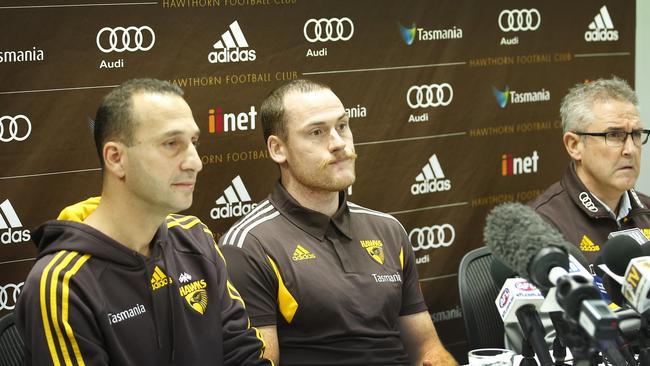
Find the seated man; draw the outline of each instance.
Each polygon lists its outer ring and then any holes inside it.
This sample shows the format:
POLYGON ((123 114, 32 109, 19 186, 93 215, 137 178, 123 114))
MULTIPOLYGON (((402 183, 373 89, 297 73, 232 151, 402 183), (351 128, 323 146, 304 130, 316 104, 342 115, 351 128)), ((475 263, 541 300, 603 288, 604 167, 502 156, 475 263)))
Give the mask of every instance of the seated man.
POLYGON ((107 94, 98 110, 94 128, 95 139, 103 172, 102 199, 94 198, 64 210, 58 220, 45 223, 32 235, 39 248, 38 259, 26 281, 16 308, 17 327, 26 345, 26 365, 253 365, 270 365, 263 355, 264 346, 257 329, 251 328, 241 298, 228 279, 224 261, 208 229, 196 217, 171 214, 191 207, 195 182, 202 165, 196 150, 199 130, 179 88, 166 82, 148 79, 138 79, 127 82, 107 94))
POLYGON ((563 141, 566 149, 572 160, 561 181, 554 184, 529 204, 533 208, 560 231, 568 242, 577 246, 591 263, 595 263, 610 232, 639 227, 650 240, 650 198, 634 190, 640 167, 641 146, 647 142, 650 130, 644 130, 639 116, 637 96, 624 80, 615 77, 575 85, 564 98, 560 110, 564 134, 563 141))
POLYGON ((275 89, 262 104, 260 113, 269 155, 279 165, 281 178, 271 195, 220 238, 221 248, 228 262, 233 283, 241 290, 254 326, 258 326, 267 342, 267 356, 283 365, 453 365, 457 364, 440 342, 420 290, 412 247, 402 226, 392 216, 347 202, 344 190, 355 181, 355 152, 347 114, 339 98, 324 84, 306 80, 294 80, 275 89))

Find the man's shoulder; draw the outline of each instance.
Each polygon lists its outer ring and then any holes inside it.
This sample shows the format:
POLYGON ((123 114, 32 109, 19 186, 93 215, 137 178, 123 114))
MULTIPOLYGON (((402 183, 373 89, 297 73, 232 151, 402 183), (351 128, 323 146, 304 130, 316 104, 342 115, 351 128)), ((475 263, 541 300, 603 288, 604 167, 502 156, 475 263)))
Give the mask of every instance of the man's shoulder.
POLYGON ((567 193, 565 189, 559 181, 554 183, 548 188, 538 196, 534 199, 528 202, 527 205, 537 211, 543 211, 550 208, 557 206, 559 204, 565 204, 570 198, 567 193))
POLYGON ((375 210, 350 202, 348 202, 348 205, 351 217, 357 220, 362 220, 363 224, 376 225, 390 229, 401 231, 405 231, 401 223, 393 216, 387 213, 375 210))
POLYGON ((252 210, 240 219, 219 238, 219 246, 232 246, 238 248, 243 248, 247 242, 253 241, 257 241, 256 237, 268 237, 280 230, 278 226, 278 220, 282 220, 282 216, 279 210, 267 199, 257 204, 252 210))

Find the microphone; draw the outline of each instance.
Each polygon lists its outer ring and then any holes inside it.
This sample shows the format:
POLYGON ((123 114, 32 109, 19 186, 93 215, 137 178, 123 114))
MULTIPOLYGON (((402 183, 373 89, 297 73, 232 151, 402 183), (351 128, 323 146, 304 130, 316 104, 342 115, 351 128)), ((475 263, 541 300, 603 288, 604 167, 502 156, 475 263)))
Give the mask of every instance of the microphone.
POLYGON ((546 291, 552 287, 557 289, 556 297, 567 318, 577 323, 594 339, 613 339, 617 334, 617 319, 600 298, 600 293, 592 284, 592 280, 580 275, 569 275, 570 261, 568 255, 569 245, 558 231, 545 221, 532 209, 519 203, 505 203, 494 208, 487 217, 484 232, 485 241, 493 255, 515 270, 523 277, 528 279, 540 289, 546 291))
POLYGON ((630 261, 634 258, 640 257, 644 255, 642 247, 636 240, 626 235, 620 235, 613 237, 606 242, 603 250, 602 257, 605 264, 613 273, 620 276, 624 275, 630 261))
POLYGON ((650 277, 650 257, 646 256, 634 258, 630 261, 624 276, 624 281, 622 287, 622 291, 623 295, 630 304, 637 312, 641 314, 650 309, 650 281, 648 280, 650 277))
MULTIPOLYGON (((522 278, 507 278, 500 292, 495 301, 499 313, 504 323, 518 323, 524 335, 522 345, 522 353, 527 361, 526 364, 532 364, 534 354, 536 354, 542 366, 552 366, 553 362, 546 345, 544 328, 537 310, 544 300, 544 296, 533 284, 522 278)), ((501 269, 498 267, 508 267, 496 261, 497 265, 491 266, 493 276, 508 274, 508 270, 501 269)))

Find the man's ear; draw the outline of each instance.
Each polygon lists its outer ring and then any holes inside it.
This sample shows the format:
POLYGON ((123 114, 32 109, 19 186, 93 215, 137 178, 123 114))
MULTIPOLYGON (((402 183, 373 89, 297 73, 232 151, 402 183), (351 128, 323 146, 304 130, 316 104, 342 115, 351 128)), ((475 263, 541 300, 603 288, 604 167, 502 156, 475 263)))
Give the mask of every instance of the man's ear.
POLYGON ((286 146, 284 141, 279 137, 275 135, 270 135, 267 140, 267 148, 269 152, 271 159, 278 164, 281 164, 287 161, 286 152, 286 146))
POLYGON ((581 161, 582 157, 582 152, 584 144, 581 140, 581 136, 577 135, 572 132, 566 132, 563 136, 563 141, 568 154, 575 161, 581 161))
POLYGON ((123 179, 125 175, 124 165, 126 161, 126 146, 119 142, 112 141, 105 143, 102 151, 105 167, 105 172, 115 175, 119 179, 123 179))

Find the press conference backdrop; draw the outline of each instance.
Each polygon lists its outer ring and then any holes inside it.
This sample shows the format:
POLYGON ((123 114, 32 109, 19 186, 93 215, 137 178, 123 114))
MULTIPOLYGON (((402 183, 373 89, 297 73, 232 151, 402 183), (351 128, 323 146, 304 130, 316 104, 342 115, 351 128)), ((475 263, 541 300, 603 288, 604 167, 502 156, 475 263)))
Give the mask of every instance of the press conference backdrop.
POLYGON ((0 314, 11 311, 37 251, 30 240, 34 227, 56 216, 62 207, 100 193, 101 176, 91 134, 91 121, 102 95, 129 78, 150 77, 168 80, 182 87, 202 133, 200 155, 204 165, 189 212, 201 218, 218 237, 269 193, 279 173, 265 150, 259 118, 259 104, 272 88, 294 78, 310 78, 329 83, 348 109, 358 155, 357 180, 350 191, 353 202, 392 214, 404 224, 415 251, 421 287, 443 342, 458 356, 467 350, 456 285, 458 264, 465 253, 481 245, 485 213, 501 201, 530 201, 562 175, 568 161, 562 145, 558 109, 562 97, 572 84, 613 74, 634 81, 635 2, 581 0, 577 1, 517 1, 425 0, 404 2, 385 0, 178 0, 99 2, 44 0, 31 1, 7 0, 0 5, 2 40, 0 47, 0 242, 0 314))

